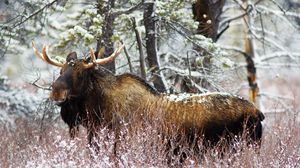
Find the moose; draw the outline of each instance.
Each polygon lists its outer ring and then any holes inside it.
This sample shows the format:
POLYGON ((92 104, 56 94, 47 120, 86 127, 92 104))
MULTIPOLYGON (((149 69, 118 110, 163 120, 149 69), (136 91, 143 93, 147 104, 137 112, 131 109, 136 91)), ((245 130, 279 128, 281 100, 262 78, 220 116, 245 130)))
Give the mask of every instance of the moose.
POLYGON ((88 144, 93 145, 93 140, 96 135, 99 128, 104 125, 118 134, 122 124, 146 119, 152 121, 159 119, 161 122, 161 131, 163 135, 169 135, 171 128, 176 128, 182 134, 188 136, 192 134, 195 137, 203 137, 204 141, 210 144, 216 144, 223 136, 233 137, 236 135, 240 135, 246 132, 249 136, 249 142, 260 143, 262 135, 262 123, 264 116, 262 112, 256 108, 254 104, 240 97, 225 93, 192 94, 170 95, 157 92, 152 86, 142 79, 132 74, 126 73, 119 75, 115 75, 101 66, 115 59, 121 52, 124 46, 119 47, 113 54, 105 58, 96 58, 94 51, 89 47, 90 58, 84 59, 78 59, 75 51, 67 55, 65 63, 61 63, 49 57, 47 53, 47 46, 43 46, 42 53, 38 51, 33 43, 33 48, 36 55, 44 61, 50 64, 61 68, 60 75, 55 81, 52 86, 50 97, 57 105, 61 107, 61 116, 64 122, 68 125, 71 138, 75 137, 78 131, 78 126, 81 125, 85 127, 87 131, 88 144))

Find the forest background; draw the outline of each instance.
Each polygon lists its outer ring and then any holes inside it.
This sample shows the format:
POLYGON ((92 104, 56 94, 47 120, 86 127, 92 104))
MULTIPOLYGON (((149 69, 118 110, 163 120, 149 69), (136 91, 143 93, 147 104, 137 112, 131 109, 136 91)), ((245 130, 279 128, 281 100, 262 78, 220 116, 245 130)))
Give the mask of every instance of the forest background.
MULTIPOLYGON (((0 4, 0 97, 1 151, 8 151, 0 156, 0 167, 8 167, 14 165, 18 167, 57 166, 67 167, 74 165, 81 167, 88 164, 98 167, 110 167, 113 161, 109 160, 111 153, 110 149, 103 149, 103 153, 96 156, 102 162, 92 163, 86 155, 85 139, 81 137, 74 141, 68 139, 65 126, 59 117, 59 109, 48 100, 51 83, 59 76, 59 69, 48 65, 34 55, 31 45, 32 40, 41 49, 43 45, 49 45, 48 54, 62 63, 69 52, 76 51, 81 58, 89 57, 88 47, 92 47, 98 53, 105 46, 105 56, 110 55, 121 41, 125 45, 125 49, 116 61, 105 67, 117 74, 128 72, 136 74, 150 82, 159 91, 169 93, 184 93, 227 92, 242 96, 254 102, 266 116, 264 123, 264 139, 261 152, 257 154, 250 150, 242 150, 235 154, 230 152, 222 159, 216 159, 213 154, 206 154, 204 162, 191 157, 186 165, 206 165, 212 166, 232 165, 238 167, 244 164, 257 167, 271 166, 275 167, 282 166, 295 167, 300 166, 300 125, 300 73, 300 3, 295 0, 158 0, 82 0, 78 1, 56 0, 2 0, 0 4)), ((136 133, 140 140, 128 138, 124 143, 124 153, 123 160, 115 160, 114 162, 125 167, 144 165, 164 166, 163 152, 157 157, 151 157, 154 149, 148 142, 153 133, 151 127, 136 133), (146 146, 146 152, 138 147, 140 145, 146 146)), ((112 141, 106 141, 107 145, 112 141)))

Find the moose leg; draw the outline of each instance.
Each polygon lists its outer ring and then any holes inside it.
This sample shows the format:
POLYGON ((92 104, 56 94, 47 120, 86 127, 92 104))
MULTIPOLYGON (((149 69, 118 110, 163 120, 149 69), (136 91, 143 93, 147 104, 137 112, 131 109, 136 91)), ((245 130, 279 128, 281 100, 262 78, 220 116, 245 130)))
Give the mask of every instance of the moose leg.
POLYGON ((259 146, 261 145, 262 131, 262 123, 256 119, 254 119, 250 117, 248 121, 247 122, 247 126, 249 139, 249 143, 254 143, 259 146))
POLYGON ((74 139, 78 134, 79 130, 79 126, 70 126, 69 129, 69 134, 71 139, 74 139))
POLYGON ((98 153, 99 151, 99 147, 98 143, 96 139, 96 132, 94 131, 88 131, 88 142, 89 148, 93 150, 94 152, 98 153))

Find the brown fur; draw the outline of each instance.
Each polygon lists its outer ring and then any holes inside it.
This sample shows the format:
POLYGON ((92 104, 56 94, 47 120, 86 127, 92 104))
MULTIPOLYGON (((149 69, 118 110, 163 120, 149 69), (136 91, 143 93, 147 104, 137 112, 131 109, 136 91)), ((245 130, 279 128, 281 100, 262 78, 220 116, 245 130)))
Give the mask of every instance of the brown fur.
POLYGON ((79 60, 70 56, 65 66, 61 69, 61 76, 54 82, 50 98, 58 102, 61 107, 61 114, 64 121, 69 125, 71 137, 74 137, 77 129, 80 124, 87 127, 89 143, 92 144, 92 140, 99 128, 104 125, 114 129, 117 134, 122 122, 130 123, 144 119, 151 121, 159 119, 162 123, 161 130, 164 135, 169 135, 171 128, 176 128, 185 135, 194 134, 191 136, 200 137, 204 136, 205 140, 216 143, 224 133, 232 133, 235 135, 241 134, 243 130, 243 124, 247 121, 246 125, 250 130, 250 136, 252 141, 259 141, 262 133, 261 126, 261 122, 264 118, 262 113, 250 102, 239 97, 223 93, 215 93, 200 95, 193 95, 176 98, 169 95, 159 94, 148 84, 138 77, 131 74, 124 74, 116 76, 101 67, 89 69, 83 69, 82 64, 86 60, 79 60))

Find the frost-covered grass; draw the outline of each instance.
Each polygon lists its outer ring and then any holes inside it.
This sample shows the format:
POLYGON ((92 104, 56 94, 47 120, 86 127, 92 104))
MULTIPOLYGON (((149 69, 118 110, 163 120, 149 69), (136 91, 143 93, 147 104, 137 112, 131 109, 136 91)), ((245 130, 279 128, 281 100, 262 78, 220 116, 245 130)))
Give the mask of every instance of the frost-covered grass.
MULTIPOLYGON (((114 134, 106 128, 100 129, 98 138, 99 152, 97 154, 87 146, 86 134, 81 127, 80 135, 74 140, 69 140, 67 128, 59 124, 53 125, 47 122, 41 130, 39 122, 20 119, 16 121, 16 127, 11 130, 4 126, 0 126, 0 145, 1 143, 0 167, 44 167, 127 167, 168 167, 167 160, 168 151, 166 149, 166 145, 167 141, 161 137, 156 128, 160 127, 147 124, 141 124, 137 125, 130 131, 126 128, 122 129, 120 141, 117 146, 117 155, 114 154, 113 148, 115 140, 114 134)), ((201 160, 197 155, 191 153, 184 163, 184 167, 263 167, 300 167, 300 124, 290 120, 286 117, 279 122, 265 126, 261 149, 257 152, 254 148, 246 148, 242 140, 236 143, 236 152, 226 152, 221 159, 218 154, 224 148, 220 147, 205 152, 201 160)), ((172 165, 178 163, 179 157, 172 157, 172 165)), ((187 144, 182 144, 182 150, 187 151, 187 144)))

